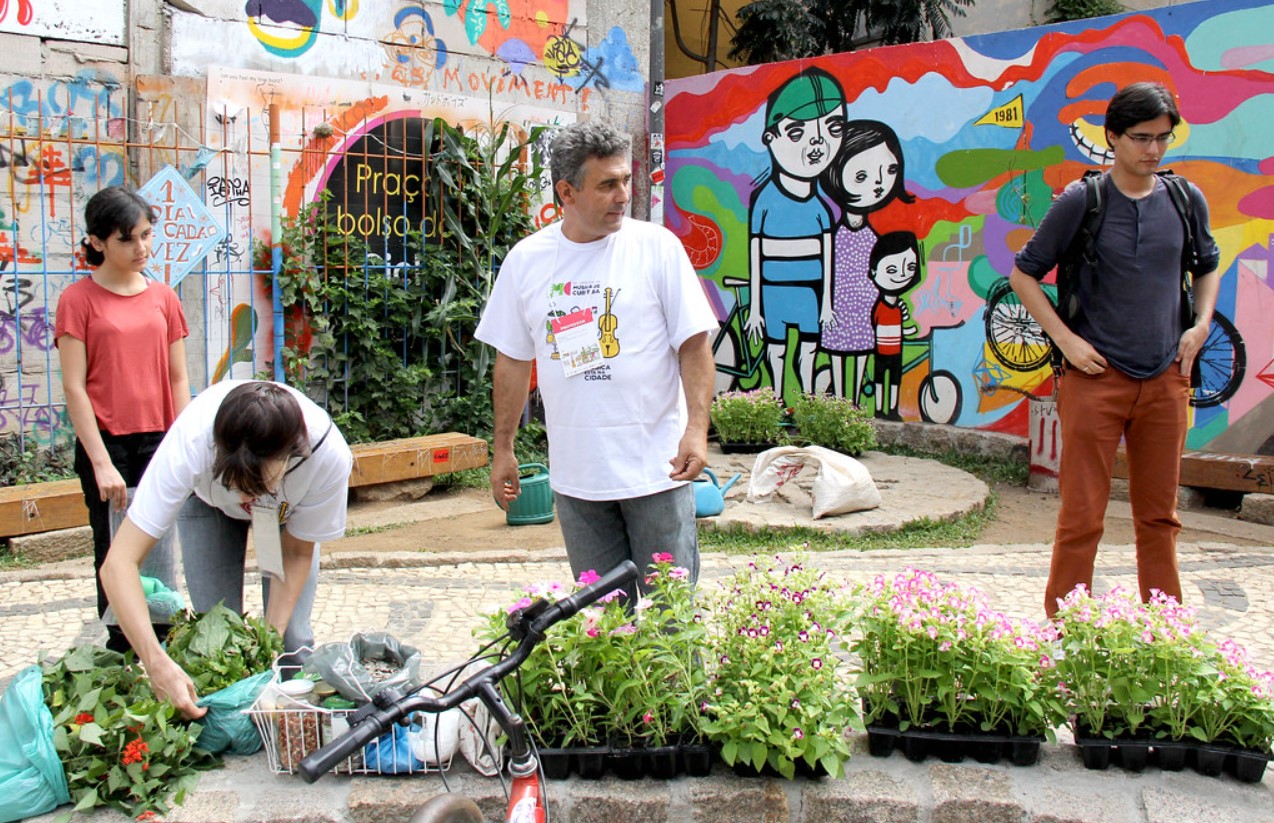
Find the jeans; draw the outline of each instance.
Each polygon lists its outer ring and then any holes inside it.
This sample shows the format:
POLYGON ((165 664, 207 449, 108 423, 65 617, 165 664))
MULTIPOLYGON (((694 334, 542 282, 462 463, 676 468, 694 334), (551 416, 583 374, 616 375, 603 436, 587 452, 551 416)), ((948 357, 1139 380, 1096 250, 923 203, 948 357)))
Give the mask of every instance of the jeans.
MULTIPOLYGON (((642 573, 637 585, 645 593, 644 576, 653 554, 663 552, 671 554, 675 565, 688 569, 692 585, 698 580, 700 568, 692 484, 687 483, 674 489, 636 498, 607 501, 584 500, 555 493, 555 501, 573 575, 577 578, 590 569, 602 575, 626 559, 632 559, 642 573)), ((635 594, 630 585, 626 590, 630 597, 635 594)))
MULTIPOLYGON (((183 506, 178 518, 186 583, 192 606, 197 612, 205 612, 220 602, 236 613, 243 613, 243 587, 247 537, 251 522, 231 518, 218 509, 209 506, 193 494, 183 506)), ((303 647, 313 647, 314 641, 310 618, 315 599, 319 561, 319 545, 315 544, 311 568, 284 635, 285 650, 291 653, 303 647)), ((271 579, 263 574, 262 581, 263 600, 268 608, 271 579)))
POLYGON ((1132 378, 1113 368, 1093 377, 1068 367, 1061 380, 1058 401, 1062 446, 1059 474, 1060 507, 1049 578, 1045 594, 1045 612, 1050 617, 1057 611, 1057 601, 1081 582, 1091 591, 1095 557, 1103 530, 1115 453, 1122 437, 1125 443, 1129 470, 1129 494, 1134 521, 1138 578, 1141 599, 1148 600, 1154 588, 1180 600, 1182 595, 1176 556, 1176 537, 1181 528, 1176 509, 1181 457, 1187 431, 1189 379, 1174 365, 1156 377, 1143 380, 1132 378))
MULTIPOLYGON (((123 513, 114 511, 109 502, 102 501, 92 463, 78 438, 75 445, 74 467, 79 478, 88 514, 93 540, 98 615, 106 623, 108 631, 107 648, 123 653, 132 647, 116 623, 113 613, 108 613, 109 604, 100 579, 100 571, 115 533, 123 519, 123 513)), ((134 490, 163 437, 163 431, 120 435, 101 432, 102 440, 111 461, 124 480, 128 489, 130 502, 134 490)), ((171 530, 158 540, 143 562, 140 574, 159 579, 170 589, 177 590, 173 534, 171 530)), ((168 623, 156 621, 152 625, 157 637, 164 638, 169 628, 168 623)))

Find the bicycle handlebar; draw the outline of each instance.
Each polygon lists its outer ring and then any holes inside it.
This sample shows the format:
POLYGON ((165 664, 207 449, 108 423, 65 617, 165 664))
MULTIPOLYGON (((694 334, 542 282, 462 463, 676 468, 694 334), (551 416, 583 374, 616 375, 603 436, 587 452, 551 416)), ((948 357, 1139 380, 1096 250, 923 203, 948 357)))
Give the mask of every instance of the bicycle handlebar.
POLYGON ((312 783, 354 752, 383 735, 397 721, 417 711, 435 714, 451 709, 480 694, 481 684, 498 682, 521 665, 551 626, 572 616, 585 607, 637 578, 638 570, 634 562, 626 560, 590 585, 550 605, 525 622, 524 616, 522 637, 511 654, 493 665, 467 678, 445 694, 435 697, 412 693, 405 695, 390 687, 374 694, 372 704, 359 711, 371 711, 340 736, 303 758, 299 764, 299 772, 305 782, 312 783))

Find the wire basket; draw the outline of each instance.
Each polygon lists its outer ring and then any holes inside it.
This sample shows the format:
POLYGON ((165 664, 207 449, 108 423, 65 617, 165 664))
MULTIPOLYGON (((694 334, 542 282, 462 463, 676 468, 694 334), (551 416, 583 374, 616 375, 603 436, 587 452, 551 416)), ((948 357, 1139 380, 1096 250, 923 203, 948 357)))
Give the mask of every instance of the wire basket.
MULTIPOLYGON (((273 678, 245 713, 251 716, 261 736, 270 769, 274 774, 294 774, 302 759, 342 734, 349 726, 354 709, 329 709, 301 702, 278 689, 282 678, 276 664, 273 678)), ((415 712, 409 725, 395 725, 392 730, 335 766, 331 772, 341 774, 383 774, 404 775, 448 770, 456 747, 447 743, 458 733, 453 727, 456 718, 415 712)))

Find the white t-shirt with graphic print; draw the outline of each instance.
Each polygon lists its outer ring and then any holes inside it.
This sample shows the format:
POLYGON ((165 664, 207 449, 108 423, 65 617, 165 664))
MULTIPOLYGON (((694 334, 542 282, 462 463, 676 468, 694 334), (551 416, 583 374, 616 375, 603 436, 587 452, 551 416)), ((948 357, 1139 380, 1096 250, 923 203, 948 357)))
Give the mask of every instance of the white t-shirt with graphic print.
MULTIPOLYGON (((177 418, 158 447, 141 480, 127 515, 135 525, 152 537, 162 536, 175 522, 181 508, 191 493, 233 519, 251 521, 251 506, 245 506, 239 494, 213 479, 212 471, 215 454, 213 431, 214 418, 228 392, 249 380, 223 380, 200 392, 177 418)), ((312 446, 319 444, 307 459, 292 458, 277 494, 256 499, 258 504, 282 510, 280 518, 292 536, 303 541, 324 542, 342 537, 345 527, 349 480, 353 462, 350 449, 329 415, 301 392, 284 386, 300 403, 312 446)))
POLYGON ((716 330, 718 323, 680 240, 661 226, 626 218, 619 231, 591 243, 574 243, 563 236, 560 224, 554 224, 519 242, 504 260, 475 335, 511 359, 536 361, 538 382, 545 404, 552 489, 565 495, 588 500, 629 499, 681 486, 667 477, 687 420, 677 354, 681 344, 696 334, 716 330), (600 366, 567 378, 557 354, 550 319, 590 308, 603 353, 600 366))

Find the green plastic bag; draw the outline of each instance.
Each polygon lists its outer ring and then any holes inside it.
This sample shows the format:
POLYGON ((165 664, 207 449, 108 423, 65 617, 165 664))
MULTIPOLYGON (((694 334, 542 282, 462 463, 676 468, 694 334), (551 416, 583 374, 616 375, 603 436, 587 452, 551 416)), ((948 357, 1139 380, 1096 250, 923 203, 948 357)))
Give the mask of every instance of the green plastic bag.
POLYGON ((239 755, 252 755, 263 747, 261 736, 251 716, 243 711, 250 708, 260 693, 273 677, 273 672, 268 670, 239 681, 225 688, 207 695, 197 701, 197 705, 208 709, 207 713, 197 721, 203 727, 195 746, 216 756, 226 752, 239 755))
POLYGON ((19 673, 0 699, 0 823, 7 823, 45 813, 71 800, 63 768, 53 742, 53 718, 43 699, 41 669, 37 666, 30 666, 19 673))

